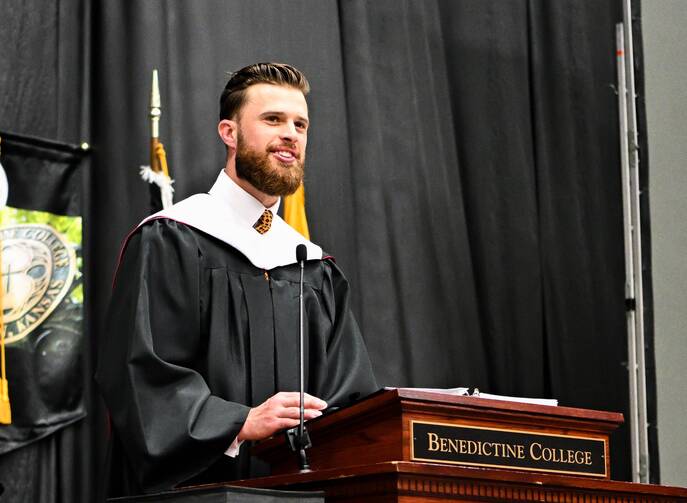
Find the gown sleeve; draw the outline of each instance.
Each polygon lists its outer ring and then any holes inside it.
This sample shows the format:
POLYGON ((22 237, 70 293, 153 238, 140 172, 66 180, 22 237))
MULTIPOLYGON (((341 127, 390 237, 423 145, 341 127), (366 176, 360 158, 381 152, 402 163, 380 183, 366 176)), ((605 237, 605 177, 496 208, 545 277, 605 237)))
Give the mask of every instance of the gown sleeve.
POLYGON ((203 471, 221 456, 237 435, 247 416, 249 407, 213 396, 199 369, 199 357, 208 343, 202 339, 200 327, 200 252, 195 236, 184 226, 173 221, 159 220, 142 226, 130 239, 118 270, 107 319, 96 378, 111 414, 111 418, 124 450, 143 490, 147 492, 168 489, 203 471))
POLYGON ((328 402, 329 407, 343 407, 378 390, 378 387, 363 337, 351 309, 350 291, 348 282, 339 268, 332 260, 326 260, 322 290, 329 315, 333 319, 332 329, 326 343, 326 373, 322 373, 318 388, 318 396, 328 402))

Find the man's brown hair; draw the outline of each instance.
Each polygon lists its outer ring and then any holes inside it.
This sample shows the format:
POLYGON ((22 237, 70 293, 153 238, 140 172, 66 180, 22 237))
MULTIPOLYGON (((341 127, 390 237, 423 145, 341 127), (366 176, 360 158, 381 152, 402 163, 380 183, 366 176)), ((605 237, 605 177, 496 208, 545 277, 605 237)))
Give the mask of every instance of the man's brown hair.
POLYGON ((306 96, 310 89, 309 83, 304 74, 294 67, 287 64, 266 62, 253 64, 245 67, 232 74, 221 95, 219 119, 233 119, 239 112, 245 101, 247 88, 255 84, 264 83, 292 87, 298 89, 306 96))

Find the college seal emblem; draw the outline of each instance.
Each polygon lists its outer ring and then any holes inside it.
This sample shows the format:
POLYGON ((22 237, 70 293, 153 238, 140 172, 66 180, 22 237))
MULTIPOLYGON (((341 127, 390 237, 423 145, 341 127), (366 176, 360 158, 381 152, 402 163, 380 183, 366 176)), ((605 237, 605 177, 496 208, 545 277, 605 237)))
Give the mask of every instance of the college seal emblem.
POLYGON ((11 344, 24 338, 50 315, 60 303, 69 290, 76 271, 76 259, 74 250, 66 243, 63 237, 50 226, 41 224, 20 224, 1 229, 0 236, 2 247, 2 278, 4 290, 3 303, 3 316, 5 327, 5 343, 11 344))

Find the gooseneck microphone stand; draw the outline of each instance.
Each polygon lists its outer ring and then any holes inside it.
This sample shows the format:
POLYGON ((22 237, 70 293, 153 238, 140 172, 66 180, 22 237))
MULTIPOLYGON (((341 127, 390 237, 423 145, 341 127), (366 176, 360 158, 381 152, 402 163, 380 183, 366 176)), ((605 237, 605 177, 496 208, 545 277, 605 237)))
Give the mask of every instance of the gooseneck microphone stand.
POLYGON ((296 256, 300 269, 299 296, 299 360, 300 380, 299 384, 300 388, 300 409, 299 424, 297 428, 292 428, 286 431, 287 439, 291 448, 294 452, 298 452, 300 468, 301 473, 310 471, 310 467, 306 451, 312 445, 306 428, 304 424, 304 302, 303 297, 304 265, 307 258, 307 249, 305 245, 301 244, 296 247, 296 256))

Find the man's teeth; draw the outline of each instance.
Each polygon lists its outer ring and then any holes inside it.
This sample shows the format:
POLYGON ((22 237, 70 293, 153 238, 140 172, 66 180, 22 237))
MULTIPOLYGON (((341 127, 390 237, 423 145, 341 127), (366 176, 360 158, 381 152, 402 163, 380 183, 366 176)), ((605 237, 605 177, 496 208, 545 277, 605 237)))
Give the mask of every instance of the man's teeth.
POLYGON ((284 151, 277 151, 277 154, 283 157, 293 158, 293 154, 290 152, 284 151))

